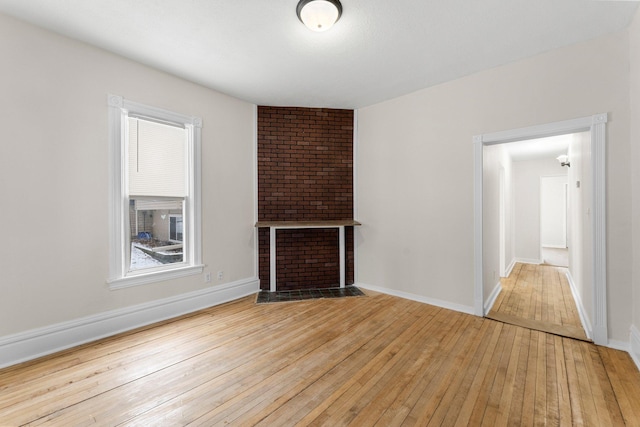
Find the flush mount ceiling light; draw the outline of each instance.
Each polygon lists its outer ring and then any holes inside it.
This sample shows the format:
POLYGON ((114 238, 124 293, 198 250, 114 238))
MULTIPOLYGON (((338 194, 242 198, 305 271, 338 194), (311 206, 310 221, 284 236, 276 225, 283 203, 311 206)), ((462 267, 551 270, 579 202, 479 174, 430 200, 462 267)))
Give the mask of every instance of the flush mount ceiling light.
POLYGON ((340 17, 342 12, 342 6, 339 0, 300 0, 297 6, 296 12, 299 19, 310 29, 317 32, 325 31, 331 28, 340 17))

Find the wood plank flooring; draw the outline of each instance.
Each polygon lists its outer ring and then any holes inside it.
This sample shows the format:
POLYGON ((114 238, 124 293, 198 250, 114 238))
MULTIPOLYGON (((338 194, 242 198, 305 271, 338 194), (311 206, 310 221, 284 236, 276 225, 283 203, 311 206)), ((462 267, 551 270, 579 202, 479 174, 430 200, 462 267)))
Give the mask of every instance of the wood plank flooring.
POLYGON ((499 321, 541 331, 583 340, 589 340, 582 326, 578 312, 565 274, 566 268, 544 265, 538 265, 517 263, 508 277, 501 279, 502 290, 487 317, 499 321))
POLYGON ((640 425, 640 374, 628 354, 589 343, 514 326, 395 297, 367 292, 369 296, 256 305, 250 297, 99 341, 0 371, 0 425, 5 426, 187 426, 322 426, 427 426, 578 425, 597 426, 640 425))

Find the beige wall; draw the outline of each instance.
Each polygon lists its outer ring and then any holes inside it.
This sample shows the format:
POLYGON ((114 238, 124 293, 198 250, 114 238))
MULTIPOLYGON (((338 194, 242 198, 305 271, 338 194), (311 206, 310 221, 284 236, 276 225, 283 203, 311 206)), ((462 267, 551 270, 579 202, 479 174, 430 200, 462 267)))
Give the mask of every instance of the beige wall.
POLYGON ((620 160, 630 158, 628 38, 627 31, 553 51, 361 109, 358 113, 358 215, 363 225, 358 231, 358 282, 473 307, 473 136, 609 112, 607 160, 608 325, 611 339, 628 342, 631 319, 631 164, 620 160))
POLYGON ((2 202, 3 243, 0 247, 0 336, 202 289, 209 286, 200 275, 113 291, 106 284, 108 261, 108 164, 107 93, 113 93, 131 100, 202 118, 203 214, 203 260, 209 271, 225 270, 223 283, 254 277, 253 105, 235 99, 122 58, 0 15, 0 56, 2 60, 0 86, 0 115, 2 122, 0 149, 0 191, 2 202))
POLYGON ((638 11, 632 24, 629 32, 630 36, 631 82, 631 144, 633 152, 630 159, 633 172, 633 277, 633 296, 634 305, 633 312, 633 323, 636 329, 640 330, 640 11, 638 11))

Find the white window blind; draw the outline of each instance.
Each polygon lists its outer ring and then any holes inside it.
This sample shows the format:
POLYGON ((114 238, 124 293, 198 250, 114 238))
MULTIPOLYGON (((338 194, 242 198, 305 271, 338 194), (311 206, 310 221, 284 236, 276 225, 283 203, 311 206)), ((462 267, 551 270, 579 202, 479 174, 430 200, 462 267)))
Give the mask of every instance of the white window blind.
POLYGON ((135 199, 134 202, 135 206, 135 210, 183 210, 182 200, 159 200, 135 199))
POLYGON ((187 195, 186 180, 185 156, 188 132, 183 128, 132 117, 128 117, 129 136, 129 196, 185 197, 187 195))

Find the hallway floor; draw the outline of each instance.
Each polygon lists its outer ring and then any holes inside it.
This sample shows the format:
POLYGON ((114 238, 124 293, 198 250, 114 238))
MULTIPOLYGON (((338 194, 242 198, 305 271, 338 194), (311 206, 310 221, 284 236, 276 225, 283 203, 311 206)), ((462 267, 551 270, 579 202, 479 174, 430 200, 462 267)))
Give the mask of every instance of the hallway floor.
POLYGON ((517 263, 509 277, 501 279, 502 291, 496 300, 487 318, 531 329, 582 340, 588 340, 581 323, 566 275, 566 268, 553 266, 517 263))

